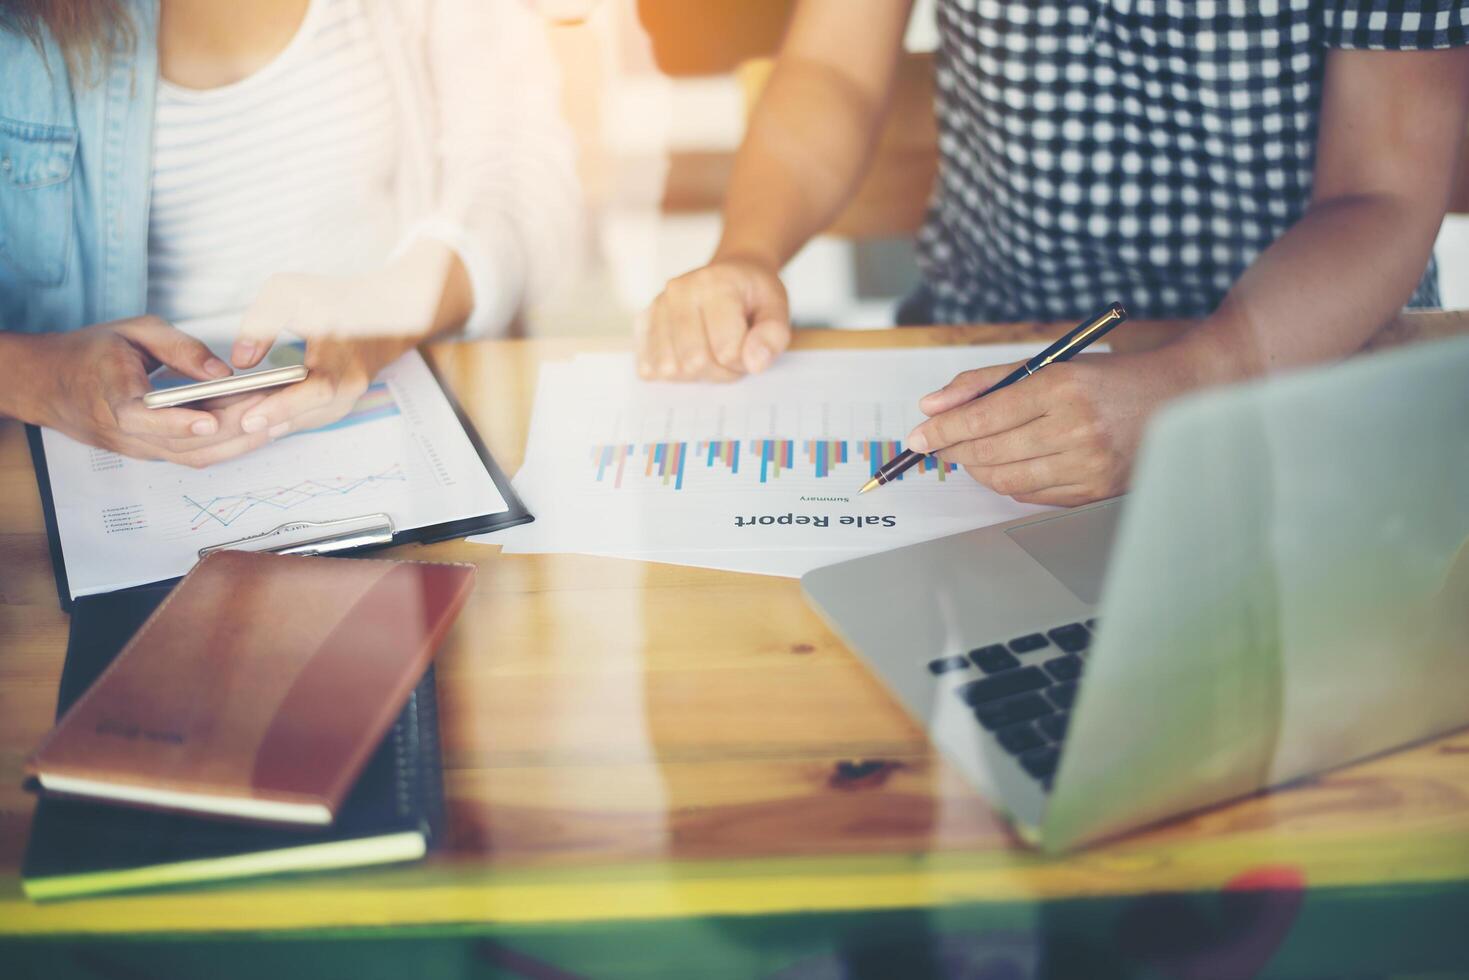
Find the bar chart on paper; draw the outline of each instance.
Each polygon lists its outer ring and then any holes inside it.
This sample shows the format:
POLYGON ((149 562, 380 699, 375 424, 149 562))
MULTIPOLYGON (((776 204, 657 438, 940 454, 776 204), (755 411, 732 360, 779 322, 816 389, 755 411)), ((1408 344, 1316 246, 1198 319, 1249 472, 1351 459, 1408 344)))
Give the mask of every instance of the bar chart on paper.
MULTIPOLYGON (((590 454, 597 484, 616 489, 635 486, 683 490, 686 483, 718 490, 732 489, 743 483, 767 484, 785 478, 789 484, 799 480, 831 480, 833 484, 871 476, 903 451, 902 440, 865 439, 861 440, 726 439, 689 442, 625 443, 595 445, 590 454)), ((914 483, 926 473, 943 483, 960 467, 928 456, 923 463, 897 478, 914 483)))
MULTIPOLYGON (((918 398, 948 381, 959 358, 973 359, 970 351, 934 350, 894 356, 886 352, 789 355, 769 372, 724 386, 640 382, 628 360, 599 354, 543 366, 525 461, 515 483, 541 519, 501 542, 507 551, 571 551, 643 557, 788 574, 844 554, 876 550, 1017 517, 1037 509, 996 495, 938 457, 929 457, 878 493, 862 496, 857 491, 879 468, 902 452, 907 434, 924 417, 917 409, 918 398)), ((1029 348, 1000 351, 1000 356, 1029 356, 1029 348)))
MULTIPOLYGON (((583 476, 594 490, 633 492, 729 492, 762 488, 846 490, 855 488, 903 450, 902 438, 910 425, 901 405, 856 401, 814 403, 792 406, 710 407, 660 406, 641 409, 629 406, 608 416, 589 412, 588 424, 606 434, 589 445, 583 476), (712 431, 720 434, 717 438, 695 437, 712 431)), ((934 490, 964 487, 954 476, 960 467, 930 457, 901 477, 908 486, 934 490)))

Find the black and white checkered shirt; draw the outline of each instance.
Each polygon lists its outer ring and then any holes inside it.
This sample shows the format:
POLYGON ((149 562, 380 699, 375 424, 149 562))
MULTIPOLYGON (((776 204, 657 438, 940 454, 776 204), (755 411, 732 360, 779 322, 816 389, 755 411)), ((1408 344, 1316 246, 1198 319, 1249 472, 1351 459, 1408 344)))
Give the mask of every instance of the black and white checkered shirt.
MULTIPOLYGON (((1310 199, 1324 64, 1330 48, 1425 49, 1469 44, 1468 0, 937 0, 941 41, 936 61, 941 165, 930 214, 918 241, 930 322, 1076 320, 1119 299, 1137 317, 1199 316, 1212 312, 1247 265, 1302 215, 1310 199)), ((1438 305, 1436 270, 1431 265, 1411 305, 1438 305)))

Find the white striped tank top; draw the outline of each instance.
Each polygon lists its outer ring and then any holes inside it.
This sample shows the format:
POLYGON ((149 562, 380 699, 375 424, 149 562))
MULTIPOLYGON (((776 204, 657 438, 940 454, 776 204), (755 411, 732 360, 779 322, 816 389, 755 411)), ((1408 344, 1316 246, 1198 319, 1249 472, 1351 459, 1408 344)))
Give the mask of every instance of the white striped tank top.
POLYGON ((282 271, 336 276, 365 272, 384 264, 402 231, 394 193, 399 131, 392 81, 359 0, 311 0, 299 30, 285 48, 263 68, 237 83, 206 90, 191 90, 160 80, 157 97, 149 236, 149 311, 173 322, 244 312, 269 276, 282 271))

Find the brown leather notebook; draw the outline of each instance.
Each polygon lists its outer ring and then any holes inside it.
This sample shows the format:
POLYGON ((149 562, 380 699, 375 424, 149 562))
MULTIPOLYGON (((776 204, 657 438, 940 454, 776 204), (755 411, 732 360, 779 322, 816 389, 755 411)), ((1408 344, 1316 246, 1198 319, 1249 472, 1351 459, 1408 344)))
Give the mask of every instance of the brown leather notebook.
POLYGON ((470 565, 285 556, 223 551, 202 560, 146 622, 94 685, 69 709, 26 764, 45 792, 133 805, 283 824, 327 825, 407 699, 472 589, 476 569, 470 565))

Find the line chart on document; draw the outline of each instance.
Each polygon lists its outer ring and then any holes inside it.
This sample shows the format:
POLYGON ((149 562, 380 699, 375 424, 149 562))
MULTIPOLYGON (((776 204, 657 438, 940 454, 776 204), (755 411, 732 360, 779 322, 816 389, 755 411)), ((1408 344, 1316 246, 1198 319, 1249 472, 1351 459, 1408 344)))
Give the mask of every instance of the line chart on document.
POLYGON ((183 494, 182 498, 189 509, 189 532, 196 532, 209 527, 229 527, 258 511, 286 512, 325 497, 346 497, 385 483, 402 485, 408 478, 401 464, 396 463, 381 472, 352 476, 313 477, 294 482, 210 496, 183 494))
POLYGON ((293 435, 240 460, 150 484, 149 493, 161 532, 175 539, 204 538, 229 527, 246 534, 266 529, 292 518, 315 520, 342 516, 343 500, 361 501, 365 510, 385 504, 422 477, 418 463, 410 460, 412 442, 404 434, 402 414, 392 391, 384 382, 376 382, 344 418, 325 427, 293 435), (332 433, 331 439, 321 439, 322 433, 332 433))

